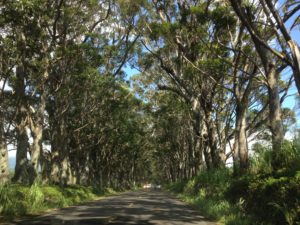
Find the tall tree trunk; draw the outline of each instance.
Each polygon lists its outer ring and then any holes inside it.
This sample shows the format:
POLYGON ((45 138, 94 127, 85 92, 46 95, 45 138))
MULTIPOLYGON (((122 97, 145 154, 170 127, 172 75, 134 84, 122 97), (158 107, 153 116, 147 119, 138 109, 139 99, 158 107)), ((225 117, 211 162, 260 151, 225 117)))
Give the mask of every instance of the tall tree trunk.
POLYGON ((34 179, 37 177, 40 164, 40 159, 42 148, 42 138, 43 130, 42 126, 38 125, 37 126, 33 128, 32 132, 33 142, 31 146, 31 159, 30 161, 32 166, 34 170, 34 177, 31 178, 34 179))
MULTIPOLYGON (((9 180, 9 167, 8 152, 5 134, 5 126, 4 128, 5 122, 3 114, 3 113, 0 108, 0 185, 3 184, 7 183, 9 180)), ((1 90, 0 97, 0 102, 3 102, 3 94, 1 90)), ((2 69, 2 65, 0 68, 2 69)))
POLYGON ((44 117, 46 105, 46 97, 45 86, 45 82, 48 77, 48 60, 44 60, 45 62, 45 66, 44 64, 45 69, 42 78, 40 82, 40 86, 39 90, 40 100, 37 111, 35 116, 35 120, 31 122, 32 126, 32 134, 33 142, 31 146, 31 164, 34 170, 34 173, 32 179, 34 180, 38 176, 40 167, 41 155, 43 150, 42 147, 43 135, 44 121, 44 117))
POLYGON ((52 159, 51 160, 52 164, 51 169, 51 176, 52 182, 57 183, 58 183, 63 186, 70 184, 71 173, 70 172, 70 164, 68 155, 66 151, 66 137, 64 120, 65 119, 56 117, 56 121, 53 122, 53 126, 51 142, 52 159))
POLYGON ((217 145, 217 137, 214 123, 211 117, 211 113, 206 113, 206 121, 207 133, 207 137, 208 145, 210 149, 210 153, 212 162, 212 167, 215 168, 219 168, 221 167, 221 163, 218 146, 217 145))
MULTIPOLYGON (((241 97, 238 93, 237 91, 236 111, 236 115, 235 136, 235 140, 233 148, 233 156, 234 174, 236 175, 241 174, 245 174, 248 170, 249 165, 248 148, 247 144, 246 125, 246 114, 248 101, 246 100, 246 102, 242 102, 241 97)), ((248 97, 247 95, 244 99, 245 99, 249 98, 248 97)))
POLYGON ((272 136, 272 147, 273 151, 272 160, 272 165, 273 169, 277 169, 280 167, 281 161, 280 155, 281 147, 284 136, 282 121, 281 116, 281 109, 279 92, 278 81, 278 75, 276 71, 275 66, 271 65, 269 72, 267 75, 268 82, 269 102, 270 120, 270 125, 272 136))
POLYGON ((4 134, 4 125, 1 117, 0 119, 0 184, 4 184, 8 182, 9 180, 9 172, 8 155, 8 151, 4 134))
MULTIPOLYGON (((269 44, 268 42, 272 36, 272 31, 262 34, 255 26, 251 18, 246 13, 245 7, 240 3, 242 1, 230 0, 231 4, 238 16, 242 22, 247 28, 250 34, 254 44, 257 52, 260 57, 267 79, 268 84, 269 110, 270 128, 272 136, 272 147, 273 151, 272 162, 273 169, 277 169, 280 164, 280 160, 277 156, 281 149, 281 144, 283 140, 283 129, 281 115, 281 111, 279 93, 278 83, 279 75, 276 70, 273 60, 273 56, 269 49, 265 46, 269 44)), ((293 53, 297 52, 294 47, 293 53)), ((297 57, 295 57, 295 62, 297 61, 297 57)), ((296 55, 300 52, 298 48, 298 52, 296 55)))
POLYGON ((248 171, 249 164, 248 153, 247 138, 246 131, 246 106, 244 105, 240 105, 242 106, 238 107, 238 111, 237 115, 238 125, 237 130, 238 128, 238 145, 239 163, 239 167, 240 173, 244 174, 245 173, 248 171))
POLYGON ((30 171, 27 157, 27 153, 29 146, 27 133, 26 129, 27 123, 27 112, 25 92, 25 74, 24 76, 25 71, 23 66, 18 66, 16 72, 16 88, 15 92, 16 98, 18 102, 17 104, 16 123, 16 133, 17 147, 16 158, 15 173, 13 179, 14 182, 27 183, 32 183, 29 179, 29 175, 30 171))
MULTIPOLYGON (((218 147, 218 139, 217 132, 215 124, 215 122, 212 115, 213 109, 213 105, 211 101, 212 99, 212 94, 208 92, 210 92, 211 91, 204 90, 203 94, 204 94, 201 98, 201 105, 203 108, 205 116, 206 135, 205 136, 206 143, 210 149, 210 154, 212 165, 211 163, 212 168, 220 168, 225 166, 225 150, 226 149, 222 150, 218 147)), ((207 154, 208 150, 206 148, 207 152, 203 154, 207 154)))
POLYGON ((209 142, 207 133, 203 134, 203 146, 204 158, 206 165, 207 170, 213 169, 212 168, 212 159, 210 150, 211 150, 209 146, 209 142))
POLYGON ((54 113, 55 113, 54 104, 50 106, 49 105, 48 111, 49 115, 49 119, 51 126, 51 135, 50 139, 51 147, 51 165, 50 180, 52 183, 59 184, 60 180, 59 181, 60 175, 60 146, 62 137, 60 133, 60 131, 59 122, 54 113))
POLYGON ((202 156, 203 154, 201 142, 201 114, 200 103, 200 99, 196 98, 193 98, 192 102, 193 122, 192 120, 194 134, 192 138, 191 138, 193 142, 193 147, 191 150, 189 145, 190 154, 189 159, 192 155, 192 162, 190 162, 190 166, 192 166, 192 170, 193 172, 192 176, 195 176, 200 167, 203 163, 202 156))
POLYGON ((40 95, 40 100, 39 107, 37 110, 36 117, 35 121, 32 122, 32 129, 31 127, 33 142, 31 146, 31 164, 34 170, 33 177, 30 179, 36 179, 39 173, 39 171, 41 164, 42 145, 43 132, 44 118, 44 114, 46 102, 46 98, 44 90, 41 90, 40 95))
POLYGON ((210 151, 208 138, 206 126, 203 126, 202 131, 202 145, 204 156, 204 158, 207 170, 213 169, 212 168, 212 160, 210 151))
MULTIPOLYGON (((41 161, 40 159, 41 167, 41 179, 44 184, 49 183, 50 179, 51 169, 51 153, 47 151, 42 151, 41 154, 41 161)), ((42 150, 42 145, 41 148, 42 150)))
POLYGON ((234 140, 232 156, 233 158, 233 166, 234 174, 235 176, 239 175, 239 167, 240 165, 239 160, 240 162, 239 155, 239 140, 238 142, 239 137, 238 122, 237 118, 236 120, 235 131, 234 136, 234 140))
POLYGON ((280 161, 283 160, 278 156, 280 153, 282 144, 284 136, 282 120, 281 115, 281 108, 279 90, 279 85, 278 81, 279 79, 279 75, 276 68, 274 64, 270 59, 271 55, 269 51, 264 47, 255 42, 256 46, 260 46, 259 53, 264 66, 264 69, 266 74, 268 86, 269 113, 269 117, 270 129, 272 137, 272 148, 273 152, 272 157, 272 165, 273 169, 277 169, 280 165, 280 161))

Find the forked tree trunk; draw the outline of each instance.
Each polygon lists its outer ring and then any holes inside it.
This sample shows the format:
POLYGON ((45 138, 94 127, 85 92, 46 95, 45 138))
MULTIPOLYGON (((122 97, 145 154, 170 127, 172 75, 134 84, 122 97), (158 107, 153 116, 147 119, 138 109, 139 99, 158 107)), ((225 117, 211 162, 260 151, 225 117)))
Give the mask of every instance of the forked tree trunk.
MULTIPOLYGON (((280 103, 278 83, 279 75, 276 70, 274 63, 273 56, 269 49, 267 49, 265 45, 268 45, 268 40, 270 40, 270 33, 262 34, 255 26, 252 20, 245 12, 245 7, 240 3, 242 1, 230 0, 232 6, 240 19, 245 26, 248 30, 254 43, 257 52, 260 57, 262 63, 267 80, 268 86, 269 108, 269 117, 270 129, 272 137, 272 147, 273 151, 272 158, 272 163, 273 169, 277 169, 280 164, 280 159, 277 154, 280 154, 281 146, 283 139, 283 129, 281 115, 281 108, 280 103)), ((292 52, 296 52, 295 48, 292 52)), ((297 78, 294 79, 297 80, 297 78)))

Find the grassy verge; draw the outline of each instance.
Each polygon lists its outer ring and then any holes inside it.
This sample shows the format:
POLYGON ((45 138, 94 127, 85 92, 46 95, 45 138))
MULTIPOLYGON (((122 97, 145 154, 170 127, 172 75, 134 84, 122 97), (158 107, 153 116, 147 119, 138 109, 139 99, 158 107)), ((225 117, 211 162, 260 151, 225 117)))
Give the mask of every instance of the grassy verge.
MULTIPOLYGON (((287 223, 287 220, 283 218, 282 213, 275 209, 270 208, 270 201, 267 201, 267 198, 272 199, 272 201, 280 203, 281 199, 277 195, 277 191, 279 187, 268 189, 269 198, 260 185, 255 185, 256 190, 252 185, 258 182, 264 183, 268 182, 260 178, 258 180, 254 180, 258 178, 242 178, 243 181, 247 180, 247 184, 242 182, 244 186, 242 188, 240 183, 231 175, 228 169, 214 171, 203 172, 193 179, 188 181, 174 183, 167 186, 166 189, 171 192, 184 201, 189 203, 199 210, 206 217, 216 220, 219 224, 228 225, 249 225, 280 224, 298 224, 296 217, 293 219, 294 223, 287 223), (264 210, 261 209, 269 206, 267 218, 261 218, 260 216, 266 215, 264 210), (260 207, 260 212, 253 211, 253 208, 257 209, 259 205, 260 207), (264 196, 256 194, 260 192, 264 193, 264 196), (271 220, 276 217, 276 222, 271 220), (255 203, 255 207, 251 206, 255 203)), ((287 190, 287 183, 280 185, 287 190)), ((289 206, 289 211, 294 210, 295 206, 289 206)), ((291 202, 287 196, 284 196, 285 201, 291 202)), ((290 189, 294 188, 289 184, 290 189)))
POLYGON ((2 219, 7 220, 18 216, 22 216, 30 214, 38 214, 46 211, 50 209, 60 208, 78 204, 84 202, 90 201, 98 198, 102 196, 105 196, 117 193, 111 189, 106 189, 102 190, 94 187, 74 186, 62 188, 57 186, 41 185, 35 184, 31 186, 27 186, 16 184, 8 184, 10 185, 0 186, 0 216, 2 216, 2 219))

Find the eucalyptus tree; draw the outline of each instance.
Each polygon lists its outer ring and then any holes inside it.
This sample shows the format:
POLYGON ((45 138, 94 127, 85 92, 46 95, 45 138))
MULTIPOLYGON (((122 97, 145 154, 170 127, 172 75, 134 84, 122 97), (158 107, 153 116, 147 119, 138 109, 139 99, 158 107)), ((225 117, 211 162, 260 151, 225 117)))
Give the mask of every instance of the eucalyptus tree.
POLYGON ((141 42, 143 46, 143 50, 141 54, 140 67, 144 73, 148 73, 153 76, 158 89, 168 91, 172 91, 189 104, 192 114, 193 127, 195 138, 194 146, 200 146, 204 144, 208 148, 197 148, 200 152, 205 149, 210 160, 206 160, 208 168, 217 167, 224 165, 226 159, 225 152, 226 141, 221 140, 222 138, 218 133, 218 128, 219 124, 216 120, 216 114, 221 113, 216 110, 214 103, 217 98, 224 98, 219 102, 226 102, 229 96, 225 93, 222 87, 226 82, 224 71, 228 71, 228 64, 220 58, 227 58, 228 51, 224 46, 228 46, 229 37, 223 33, 228 28, 233 29, 235 22, 234 16, 227 8, 218 2, 194 1, 154 1, 148 5, 148 18, 141 21, 146 25, 141 29, 137 29, 141 34, 141 42))
POLYGON ((15 122, 15 126, 17 147, 16 168, 14 178, 14 180, 22 182, 27 182, 29 175, 29 166, 27 158, 27 151, 29 146, 28 141, 26 128, 26 124, 28 116, 27 112, 28 108, 27 99, 25 92, 25 83, 28 78, 28 72, 30 71, 27 60, 32 54, 26 46, 29 41, 26 38, 24 28, 29 21, 22 17, 28 13, 27 8, 18 3, 11 2, 7 2, 2 9, 2 22, 5 29, 6 49, 9 45, 15 57, 15 60, 7 60, 7 62, 11 64, 7 66, 15 70, 15 80, 12 75, 7 78, 14 90, 15 122), (20 19, 16 19, 16 15, 20 17, 20 19))
MULTIPOLYGON (((108 172, 104 168, 105 166, 103 160, 107 160, 111 165, 113 159, 104 157, 107 150, 109 156, 115 156, 113 153, 118 145, 113 138, 105 134, 108 131, 114 132, 116 126, 111 113, 117 108, 117 104, 111 104, 114 100, 116 94, 121 91, 121 87, 123 72, 123 68, 131 54, 136 38, 131 39, 132 33, 131 23, 134 22, 125 17, 121 17, 118 12, 119 6, 117 2, 103 1, 102 4, 94 2, 98 7, 90 7, 90 14, 84 11, 89 27, 88 32, 83 36, 86 24, 78 23, 74 20, 75 25, 80 24, 78 28, 79 32, 77 38, 82 34, 83 39, 78 39, 66 40, 67 46, 58 49, 57 53, 59 59, 61 53, 63 57, 54 67, 52 80, 50 79, 51 84, 49 89, 51 97, 47 109, 49 116, 51 135, 52 153, 54 156, 51 177, 56 178, 55 182, 65 183, 74 182, 79 182, 85 173, 87 176, 87 182, 92 182, 92 177, 96 179, 94 182, 109 183, 111 179, 110 174, 117 169, 110 165, 107 166, 108 172), (86 156, 81 158, 75 157, 73 153, 84 151, 80 156, 86 156), (70 178, 75 177, 70 174, 75 171, 77 181, 70 178), (108 182, 104 179, 106 171, 108 174, 108 182), (77 116, 86 118, 80 120, 80 118, 76 121, 77 116), (86 140, 86 143, 82 143, 82 140, 86 140), (69 149, 71 143, 73 149, 69 149), (103 7, 101 12, 99 7, 103 7), (64 73, 64 77, 59 76, 64 73), (88 139, 83 137, 87 135, 88 139), (96 21, 92 22, 95 17, 96 21), (96 15, 100 15, 100 19, 96 15), (86 151, 83 150, 87 147, 86 151)), ((75 10, 74 14, 69 15, 64 19, 69 20, 78 13, 75 10)), ((122 98, 120 104, 127 99, 122 98)), ((74 25, 70 25, 70 28, 74 29, 74 25)), ((114 118, 117 122, 120 118, 114 118)), ((82 16, 77 18, 81 20, 82 16)), ((126 121, 122 121, 121 125, 126 121)))
MULTIPOLYGON (((260 58, 267 82, 269 97, 269 123, 272 136, 273 150, 274 151, 273 158, 273 166, 276 170, 280 164, 280 159, 276 155, 280 150, 283 137, 283 127, 281 117, 281 111, 279 91, 279 80, 280 72, 288 65, 290 65, 297 70, 297 59, 292 65, 289 60, 289 54, 276 29, 275 23, 271 17, 267 15, 270 10, 273 10, 273 16, 276 16, 276 20, 279 28, 279 19, 274 10, 275 10, 272 1, 255 1, 251 2, 235 1, 229 1, 241 22, 247 29, 255 46, 255 48, 260 58), (276 40, 279 44, 279 51, 270 47, 270 42, 276 40), (267 3, 268 7, 265 7, 267 3)), ((293 41, 289 38, 294 53, 297 52, 297 47, 293 41)), ((296 55, 292 53, 294 60, 296 55)), ((281 26, 281 33, 283 30, 281 26)))
MULTIPOLYGON (((13 121, 16 132, 17 154, 15 181, 27 183, 32 183, 39 173, 39 168, 41 164, 44 181, 66 184, 75 182, 74 176, 79 159, 74 156, 74 149, 81 151, 87 146, 97 144, 104 131, 96 128, 93 122, 99 115, 95 111, 101 111, 101 107, 106 107, 109 99, 120 90, 120 84, 123 73, 122 69, 131 55, 136 38, 132 39, 132 21, 130 16, 119 14, 119 2, 105 0, 101 1, 38 1, 6 1, 1 8, 2 15, 1 22, 6 26, 5 49, 11 48, 10 55, 15 54, 15 60, 6 59, 5 63, 10 63, 7 67, 12 69, 8 78, 1 74, 1 81, 8 79, 10 85, 14 90, 15 99, 13 105, 16 112, 13 121), (91 127, 90 139, 84 144, 75 139, 81 137, 78 132, 91 127), (52 147, 50 152, 43 151, 43 146, 46 142, 52 147), (97 102, 100 93, 104 94, 102 103, 97 102), (80 120, 78 116, 86 117, 88 120, 80 120), (109 84, 109 88, 102 86, 109 84), (30 158, 26 159, 29 152, 30 158)), ((109 121, 109 107, 104 110, 105 114, 102 123, 109 121)), ((5 145, 1 145, 1 149, 4 154, 5 145)), ((1 125, 6 125, 1 120, 1 125)), ((89 159, 88 152, 85 156, 89 159)), ((126 101, 123 97, 121 101, 126 101)))
POLYGON ((193 145, 194 138, 192 121, 190 119, 191 114, 186 103, 180 99, 176 98, 176 94, 167 92, 158 93, 156 99, 159 108, 153 112, 153 135, 157 144, 152 156, 156 162, 157 170, 163 171, 162 175, 170 182, 191 178, 197 174, 202 163, 202 156, 200 151, 194 147, 201 147, 193 145))
MULTIPOLYGON (((251 41, 249 44, 249 37, 244 33, 245 29, 244 25, 238 22, 236 26, 235 30, 227 30, 231 38, 230 44, 226 46, 231 50, 232 57, 228 62, 230 66, 228 73, 228 83, 226 87, 228 91, 232 93, 233 103, 235 110, 234 118, 235 122, 234 129, 234 141, 232 153, 235 174, 247 172, 249 166, 247 132, 247 114, 248 109, 251 105, 250 101, 254 86, 257 86, 257 83, 262 83, 258 77, 259 72, 255 52, 253 52, 253 47, 251 41)), ((229 143, 231 138, 229 134, 229 143)), ((227 132, 231 132, 228 129, 227 132)))
MULTIPOLYGON (((12 60, 14 53, 14 49, 11 43, 10 38, 6 36, 9 28, 3 19, 3 17, 0 17, 0 53, 0 111, 0 182, 1 184, 5 183, 9 181, 9 173, 8 156, 7 141, 6 128, 8 124, 7 110, 5 109, 9 108, 7 102, 8 96, 11 97, 11 93, 6 90, 8 80, 12 74, 12 66, 10 61, 12 60)), ((2 14, 3 10, 3 6, 4 5, 0 4, 0 13, 2 14)))
MULTIPOLYGON (((3 104, 1 104, 0 113, 0 185, 9 181, 9 174, 8 155, 7 142, 5 132, 5 122, 3 114, 4 114, 3 111, 2 106, 3 108, 3 104)), ((0 97, 2 103, 4 101, 3 96, 2 98, 3 93, 1 93, 0 97)), ((2 90, 1 92, 3 92, 3 87, 2 90)))

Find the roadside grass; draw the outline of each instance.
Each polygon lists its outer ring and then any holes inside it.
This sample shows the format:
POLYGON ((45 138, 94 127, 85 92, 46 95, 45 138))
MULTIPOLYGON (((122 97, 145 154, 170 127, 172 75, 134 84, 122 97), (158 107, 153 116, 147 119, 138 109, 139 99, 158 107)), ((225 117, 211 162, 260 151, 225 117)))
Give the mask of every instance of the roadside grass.
POLYGON ((180 198, 198 208, 204 216, 217 220, 220 224, 227 225, 300 225, 300 135, 291 141, 284 140, 280 150, 275 156, 280 159, 276 169, 272 169, 272 149, 267 145, 256 143, 252 148, 254 155, 251 155, 249 173, 233 177, 232 168, 227 168, 200 172, 194 179, 173 183, 165 186, 165 189, 175 194, 180 198))
POLYGON ((258 223, 255 218, 247 214, 244 210, 244 202, 241 198, 240 201, 236 203, 232 203, 227 200, 225 196, 228 189, 232 181, 231 174, 230 170, 224 169, 225 170, 205 171, 201 172, 198 176, 191 180, 184 182, 179 182, 171 184, 164 188, 177 196, 177 197, 193 206, 202 213, 206 217, 218 221, 218 224, 231 225, 254 225, 258 224, 262 225, 262 223, 258 223))
POLYGON ((50 209, 54 209, 59 208, 70 206, 89 201, 94 200, 100 197, 114 194, 118 193, 114 190, 109 188, 104 189, 100 189, 96 187, 88 187, 76 185, 63 188, 58 186, 52 185, 44 185, 34 184, 31 186, 26 186, 18 184, 8 184, 0 187, 0 214, 5 220, 8 219, 8 220, 18 216, 22 216, 32 214, 38 214, 46 211, 50 209))

